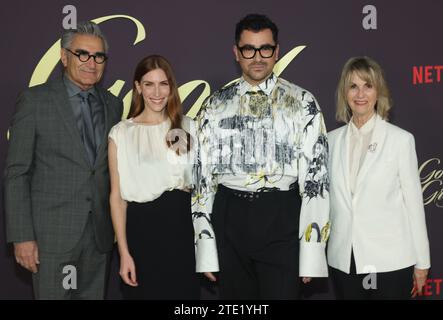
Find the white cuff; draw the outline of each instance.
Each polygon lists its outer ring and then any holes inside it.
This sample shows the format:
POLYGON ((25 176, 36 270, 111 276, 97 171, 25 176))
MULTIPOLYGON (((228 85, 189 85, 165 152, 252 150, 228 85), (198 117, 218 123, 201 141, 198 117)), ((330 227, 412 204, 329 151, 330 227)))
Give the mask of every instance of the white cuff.
POLYGON ((196 272, 218 272, 219 270, 218 258, 215 239, 198 239, 196 245, 196 272))
POLYGON ((328 269, 327 265, 325 249, 326 245, 324 242, 312 242, 300 241, 299 264, 299 273, 300 277, 328 277, 328 269))
POLYGON ((422 270, 426 269, 430 269, 431 266, 429 262, 422 263, 418 262, 414 267, 417 269, 422 269, 422 270))

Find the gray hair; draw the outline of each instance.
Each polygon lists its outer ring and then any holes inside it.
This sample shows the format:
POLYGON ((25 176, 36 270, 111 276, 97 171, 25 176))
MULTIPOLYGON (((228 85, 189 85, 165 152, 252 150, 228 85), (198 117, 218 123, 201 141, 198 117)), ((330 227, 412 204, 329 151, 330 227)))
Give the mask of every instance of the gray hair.
POLYGON ((102 40, 104 48, 105 53, 108 53, 109 46, 105 37, 98 25, 96 23, 89 21, 77 22, 77 29, 66 29, 63 33, 61 39, 61 47, 65 49, 70 49, 74 36, 78 34, 83 35, 89 35, 98 37, 102 40))

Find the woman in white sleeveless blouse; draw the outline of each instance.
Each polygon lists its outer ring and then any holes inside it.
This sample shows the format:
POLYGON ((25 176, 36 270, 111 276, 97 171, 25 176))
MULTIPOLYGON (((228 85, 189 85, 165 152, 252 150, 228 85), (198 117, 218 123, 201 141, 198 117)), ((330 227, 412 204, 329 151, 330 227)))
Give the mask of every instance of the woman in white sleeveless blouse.
POLYGON ((135 72, 132 102, 128 117, 113 127, 109 135, 109 164, 111 180, 111 194, 110 198, 112 219, 116 234, 120 259, 120 275, 123 281, 123 294, 126 299, 199 299, 199 284, 195 270, 195 262, 190 190, 192 186, 192 160, 190 142, 191 119, 183 117, 176 81, 170 65, 165 58, 155 55, 144 58, 137 66, 135 72))

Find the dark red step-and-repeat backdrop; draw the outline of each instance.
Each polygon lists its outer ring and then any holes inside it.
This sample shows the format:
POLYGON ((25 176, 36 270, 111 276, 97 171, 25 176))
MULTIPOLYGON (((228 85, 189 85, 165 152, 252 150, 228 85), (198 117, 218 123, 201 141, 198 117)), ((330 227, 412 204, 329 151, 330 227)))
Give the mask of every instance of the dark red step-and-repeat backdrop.
MULTIPOLYGON (((265 13, 280 27, 280 60, 275 70, 283 77, 311 91, 317 98, 324 112, 328 131, 341 125, 334 120, 336 86, 342 66, 350 56, 367 55, 374 58, 384 67, 394 100, 391 122, 413 133, 416 140, 431 249, 432 269, 423 299, 442 299, 441 284, 443 280, 443 165, 443 141, 441 121, 443 114, 443 44, 441 40, 443 29, 443 0, 384 1, 340 0, 336 1, 308 0, 284 1, 242 0, 135 1, 59 1, 51 0, 34 2, 16 0, 3 3, 0 11, 1 47, 1 63, 0 95, 2 103, 0 122, 0 170, 3 171, 7 146, 7 134, 18 93, 26 87, 45 82, 61 72, 59 60, 59 39, 64 23, 70 23, 75 14, 78 20, 92 20, 100 24, 110 43, 110 57, 102 84, 125 101, 125 110, 128 110, 133 72, 138 61, 146 55, 157 53, 166 56, 174 67, 185 109, 190 115, 194 114, 205 97, 218 88, 238 77, 240 72, 232 52, 235 23, 247 13, 265 13)), ((4 213, 0 220, 0 299, 32 299, 31 276, 15 264, 10 246, 5 243, 4 213)), ((334 299, 328 279, 316 279, 306 288, 304 296, 309 299, 334 299)), ((118 254, 114 252, 108 292, 108 299, 119 299, 118 254)), ((203 297, 210 299, 218 298, 216 288, 202 280, 203 297)))

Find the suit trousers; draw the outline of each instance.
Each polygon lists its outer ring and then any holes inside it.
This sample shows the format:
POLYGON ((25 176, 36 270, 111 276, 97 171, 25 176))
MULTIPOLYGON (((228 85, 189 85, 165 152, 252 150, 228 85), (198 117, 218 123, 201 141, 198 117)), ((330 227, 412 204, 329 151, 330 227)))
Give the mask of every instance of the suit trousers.
POLYGON ((299 218, 301 202, 298 190, 253 193, 241 192, 219 185, 215 198, 212 217, 212 221, 217 241, 220 268, 219 279, 219 290, 221 299, 298 299, 300 290, 299 269, 299 218))
POLYGON ((81 299, 100 300, 104 299, 107 279, 109 274, 109 269, 110 253, 105 253, 99 252, 96 244, 92 216, 90 215, 81 237, 77 245, 69 252, 60 254, 56 253, 39 252, 40 265, 38 267, 38 272, 33 275, 33 285, 35 298, 40 300, 60 300, 81 299))
POLYGON ((406 300, 410 299, 413 285, 413 277, 414 267, 412 266, 398 270, 387 272, 375 273, 371 275, 365 274, 356 274, 356 270, 353 252, 351 255, 351 263, 350 274, 347 274, 337 269, 330 267, 330 274, 334 284, 334 288, 338 299, 343 300, 406 300))

